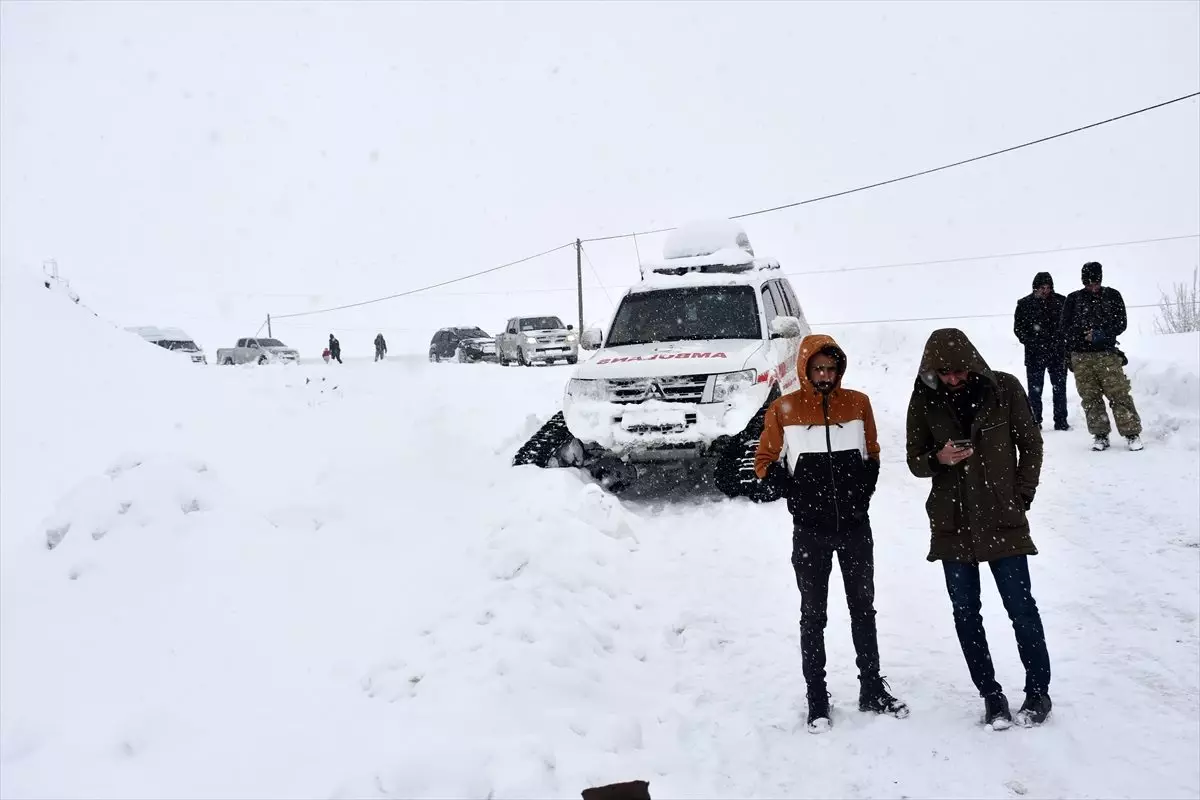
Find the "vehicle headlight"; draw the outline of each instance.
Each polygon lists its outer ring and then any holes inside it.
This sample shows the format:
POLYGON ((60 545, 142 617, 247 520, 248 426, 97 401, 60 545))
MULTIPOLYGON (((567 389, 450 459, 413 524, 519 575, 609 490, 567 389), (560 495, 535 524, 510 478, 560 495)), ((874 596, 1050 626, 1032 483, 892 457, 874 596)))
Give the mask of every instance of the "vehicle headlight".
POLYGON ((566 341, 569 342, 573 342, 577 339, 576 335, 572 334, 568 334, 566 337, 566 341))
POLYGON ((604 379, 571 379, 568 384, 567 393, 573 397, 579 399, 602 401, 608 400, 607 383, 604 379))
POLYGON ((756 379, 756 370, 744 370, 736 372, 719 374, 715 376, 712 402, 722 402, 727 400, 740 390, 748 386, 753 385, 756 379))
POLYGON ((533 337, 526 337, 524 341, 528 344, 536 344, 537 340, 533 337))

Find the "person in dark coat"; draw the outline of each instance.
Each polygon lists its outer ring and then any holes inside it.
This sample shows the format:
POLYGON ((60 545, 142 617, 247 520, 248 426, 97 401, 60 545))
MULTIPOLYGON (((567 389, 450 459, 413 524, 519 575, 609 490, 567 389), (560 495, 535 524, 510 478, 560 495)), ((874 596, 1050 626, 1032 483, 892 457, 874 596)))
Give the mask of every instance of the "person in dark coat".
POLYGON ((374 340, 375 352, 375 362, 385 358, 387 349, 386 342, 381 333, 378 333, 374 340))
POLYGON ((1026 515, 1034 500, 1042 467, 1043 441, 1021 382, 1011 374, 991 370, 964 332, 951 328, 934 331, 927 341, 908 406, 906 440, 908 467, 915 477, 933 479, 926 506, 932 533, 928 561, 941 561, 959 642, 973 681, 985 704, 984 722, 996 729, 1009 728, 1013 718, 993 665, 981 616, 980 564, 987 562, 1015 633, 1019 654, 1026 671, 1025 700, 1016 718, 1022 726, 1041 724, 1050 712, 1050 663, 1041 617, 1032 593, 1028 556, 1037 554, 1026 515))
POLYGON ((1066 390, 1067 364, 1065 346, 1061 330, 1061 319, 1065 296, 1054 292, 1052 276, 1047 272, 1040 272, 1033 278, 1033 292, 1018 300, 1014 315, 1014 334, 1024 346, 1028 393, 1034 419, 1040 426, 1042 422, 1042 394, 1047 370, 1052 384, 1054 430, 1069 431, 1066 390))
POLYGON ((1084 287, 1069 294, 1064 303, 1061 325, 1077 389, 1084 408, 1088 430, 1094 436, 1092 450, 1108 450, 1111 425, 1104 401, 1107 397, 1119 434, 1126 438, 1130 450, 1143 450, 1141 438, 1142 424, 1131 394, 1131 384, 1123 369, 1127 361, 1117 346, 1117 337, 1127 329, 1127 316, 1125 304, 1118 290, 1102 285, 1103 271, 1100 262, 1088 262, 1082 266, 1081 277, 1084 287))
POLYGON ((340 341, 331 333, 329 336, 329 347, 331 358, 335 360, 339 363, 343 363, 341 358, 340 341))

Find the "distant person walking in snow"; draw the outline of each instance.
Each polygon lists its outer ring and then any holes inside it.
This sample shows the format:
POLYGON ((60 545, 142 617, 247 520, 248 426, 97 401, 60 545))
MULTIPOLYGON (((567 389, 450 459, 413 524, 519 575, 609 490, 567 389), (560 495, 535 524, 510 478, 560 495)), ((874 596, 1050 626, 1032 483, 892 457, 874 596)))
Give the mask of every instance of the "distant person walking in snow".
POLYGON ((1098 451, 1108 449, 1111 425, 1104 401, 1108 399, 1118 431, 1127 440, 1130 451, 1144 449, 1140 437, 1142 425, 1132 397, 1130 383, 1123 368, 1128 361, 1117 347, 1117 337, 1127 329, 1127 312, 1122 296, 1116 289, 1102 285, 1102 265, 1098 262, 1088 262, 1082 266, 1081 276, 1084 287, 1069 294, 1065 300, 1061 324, 1077 389, 1083 405, 1089 433, 1094 437, 1092 449, 1098 451))
POLYGON ((339 363, 343 363, 341 358, 340 341, 331 333, 329 336, 329 342, 328 346, 330 351, 331 358, 335 360, 339 363))
POLYGON ((375 361, 377 362, 385 358, 387 349, 386 342, 381 333, 378 333, 374 340, 375 352, 375 361))
POLYGON ((987 561, 1015 633, 1019 655, 1026 671, 1025 698, 1016 720, 1025 727, 1043 722, 1052 708, 1049 694, 1050 664, 1041 617, 1032 593, 1027 556, 1037 554, 1026 515, 1038 488, 1043 454, 1042 436, 1020 381, 1011 374, 991 370, 965 334, 956 328, 933 331, 926 344, 907 411, 907 462, 912 475, 933 480, 926 507, 932 533, 928 561, 941 561, 958 639, 972 679, 985 704, 984 722, 996 729, 1008 728, 1013 720, 1008 702, 996 678, 981 615, 980 564, 987 561))
POLYGON ((1040 427, 1042 423, 1042 394, 1047 370, 1052 384, 1054 430, 1069 431, 1066 390, 1067 358, 1061 330, 1061 319, 1065 298, 1054 291, 1052 276, 1047 272, 1040 272, 1033 278, 1033 292, 1018 300, 1014 315, 1014 334, 1024 346, 1028 394, 1034 419, 1040 427))
POLYGON ((840 386, 847 367, 846 354, 830 336, 810 335, 803 339, 797 361, 800 388, 774 401, 768 409, 754 462, 758 478, 780 482, 786 489, 787 503, 794 520, 792 562, 801 598, 801 644, 803 673, 807 686, 808 730, 818 734, 831 726, 824 639, 832 561, 836 552, 846 596, 860 682, 859 710, 905 717, 908 713, 907 705, 891 695, 881 673, 875 616, 873 537, 869 517, 869 502, 876 488, 880 467, 876 426, 868 396, 840 386), (785 453, 786 461, 779 464, 780 453, 785 453))

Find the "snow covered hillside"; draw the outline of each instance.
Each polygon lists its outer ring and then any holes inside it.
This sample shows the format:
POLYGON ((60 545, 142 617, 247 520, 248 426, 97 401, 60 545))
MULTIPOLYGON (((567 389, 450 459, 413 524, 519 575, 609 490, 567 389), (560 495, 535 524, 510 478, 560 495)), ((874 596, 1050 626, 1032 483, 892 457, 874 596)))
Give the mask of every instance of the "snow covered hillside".
MULTIPOLYGON (((1040 554, 1030 562, 1052 658, 1054 713, 1043 728, 987 732, 955 636, 940 567, 926 562, 925 483, 910 477, 902 458, 904 411, 928 327, 829 330, 850 354, 846 384, 871 394, 883 445, 883 470, 875 503, 877 605, 884 673, 913 712, 905 721, 860 715, 845 604, 835 578, 827 633, 835 729, 818 738, 804 733, 796 587, 790 566, 790 523, 785 506, 731 502, 705 487, 613 498, 575 471, 509 467, 513 451, 558 405, 569 367, 522 369, 403 360, 291 367, 194 367, 18 276, 6 275, 0 296, 0 791, 4 797, 577 797, 585 787, 641 778, 655 797, 1196 797, 1200 792, 1200 504, 1200 336, 1123 338, 1147 448, 1092 453, 1073 388, 1070 433, 1049 432, 1042 486, 1030 516, 1040 554)), ((1023 672, 994 584, 984 578, 984 614, 1000 680, 1018 705, 1023 672)), ((993 367, 1023 375, 1019 350, 1004 320, 965 328, 993 367)))

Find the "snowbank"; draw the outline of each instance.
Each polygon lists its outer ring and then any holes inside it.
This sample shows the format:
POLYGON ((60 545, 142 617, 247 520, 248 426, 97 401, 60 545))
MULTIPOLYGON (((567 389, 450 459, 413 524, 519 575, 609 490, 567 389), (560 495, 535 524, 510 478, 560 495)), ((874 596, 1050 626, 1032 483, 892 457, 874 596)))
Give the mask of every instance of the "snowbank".
MULTIPOLYGON (((966 677, 937 566, 925 563, 924 483, 910 477, 902 463, 904 410, 926 332, 898 328, 833 331, 851 359, 847 384, 870 392, 882 437, 884 466, 874 506, 881 650, 889 682, 914 710, 906 721, 859 715, 844 603, 832 590, 828 643, 835 728, 822 738, 804 734, 797 624, 799 601, 789 564, 790 526, 783 504, 756 506, 704 490, 612 498, 576 471, 509 467, 513 452, 558 406, 570 368, 507 368, 403 360, 291 367, 196 368, 44 292, 5 279, 2 312, 3 561, 0 565, 0 795, 7 797, 564 797, 601 783, 646 778, 653 797, 996 796, 1196 797, 1200 666, 1196 614, 1200 528, 1195 512, 1197 401, 1196 337, 1124 341, 1148 440, 1146 451, 1091 454, 1075 397, 1072 433, 1047 435, 1047 465, 1033 514, 1035 595, 1044 612, 1054 669, 1055 713, 1042 729, 991 735, 977 727, 979 703, 966 677)), ((1019 704, 1020 666, 993 587, 985 580, 984 611, 1001 680, 1019 704)), ((967 328, 992 366, 1020 373, 1020 351, 999 329, 967 328)))

